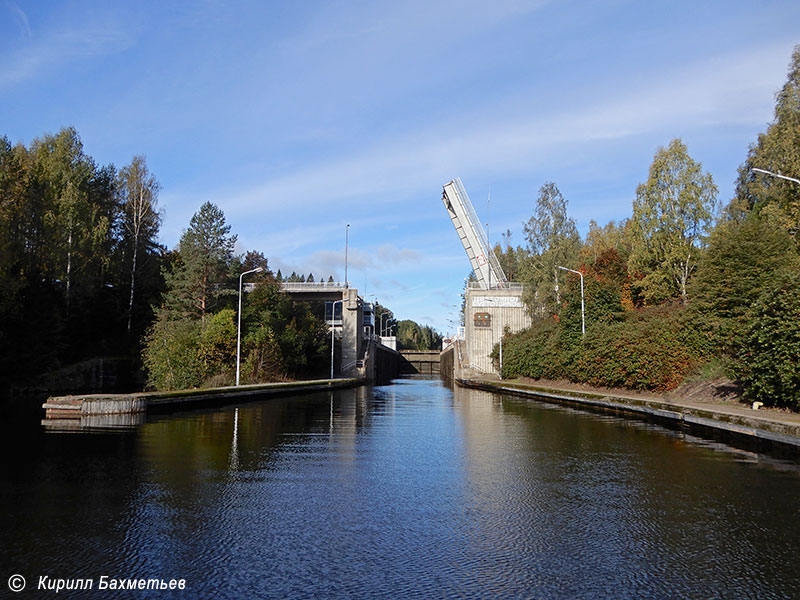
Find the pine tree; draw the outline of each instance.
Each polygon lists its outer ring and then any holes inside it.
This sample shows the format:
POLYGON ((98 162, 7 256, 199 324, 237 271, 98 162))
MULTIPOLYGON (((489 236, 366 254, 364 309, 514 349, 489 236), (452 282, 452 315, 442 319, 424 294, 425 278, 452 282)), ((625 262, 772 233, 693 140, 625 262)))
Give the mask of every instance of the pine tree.
POLYGON ((189 227, 184 233, 179 243, 177 264, 167 278, 168 293, 167 300, 167 307, 180 313, 205 319, 206 314, 213 311, 216 300, 227 292, 236 293, 225 287, 231 282, 230 271, 233 259, 233 251, 237 236, 230 234, 230 226, 225 224, 224 213, 215 205, 207 201, 192 218, 189 227))

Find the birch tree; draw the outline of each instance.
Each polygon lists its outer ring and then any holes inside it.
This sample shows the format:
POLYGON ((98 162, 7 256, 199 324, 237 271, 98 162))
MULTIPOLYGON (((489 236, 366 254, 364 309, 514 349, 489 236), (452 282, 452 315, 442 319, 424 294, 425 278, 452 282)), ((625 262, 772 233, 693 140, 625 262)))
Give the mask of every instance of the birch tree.
POLYGON ((703 172, 701 163, 695 161, 689 156, 687 148, 680 139, 673 139, 667 148, 659 147, 650 166, 648 180, 638 186, 633 206, 631 254, 628 265, 633 275, 639 278, 639 286, 646 302, 656 302, 679 296, 683 302, 687 302, 687 282, 696 268, 702 245, 702 237, 711 228, 716 212, 717 188, 711 175, 703 172))
POLYGON ((554 182, 548 182, 541 187, 533 215, 524 226, 524 230, 531 258, 528 264, 529 270, 527 279, 532 285, 535 297, 528 300, 534 302, 535 312, 543 313, 542 308, 560 304, 561 298, 559 283, 560 271, 557 266, 571 267, 576 262, 580 248, 581 242, 574 219, 567 216, 567 202, 554 182))
POLYGON ((157 208, 158 196, 160 185, 148 169, 145 156, 134 156, 130 164, 120 170, 117 179, 117 188, 121 210, 121 224, 124 236, 123 243, 129 255, 130 267, 130 291, 128 301, 127 331, 130 335, 140 254, 156 246, 155 239, 160 226, 161 218, 157 208))

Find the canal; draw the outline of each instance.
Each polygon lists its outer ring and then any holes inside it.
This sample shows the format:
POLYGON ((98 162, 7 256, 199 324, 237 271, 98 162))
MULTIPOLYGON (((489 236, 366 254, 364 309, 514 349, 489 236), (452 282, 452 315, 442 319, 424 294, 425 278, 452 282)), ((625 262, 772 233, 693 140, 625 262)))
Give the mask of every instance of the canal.
POLYGON ((651 424, 478 391, 446 388, 439 381, 399 380, 392 385, 294 397, 156 417, 132 430, 95 433, 3 432, 6 443, 0 491, 0 584, 4 598, 11 574, 24 575, 28 588, 15 597, 54 597, 54 592, 35 591, 39 577, 93 580, 93 591, 62 591, 57 597, 333 598, 800 598, 800 470, 797 463, 740 450, 651 424), (100 577, 185 579, 185 591, 98 591, 100 577))

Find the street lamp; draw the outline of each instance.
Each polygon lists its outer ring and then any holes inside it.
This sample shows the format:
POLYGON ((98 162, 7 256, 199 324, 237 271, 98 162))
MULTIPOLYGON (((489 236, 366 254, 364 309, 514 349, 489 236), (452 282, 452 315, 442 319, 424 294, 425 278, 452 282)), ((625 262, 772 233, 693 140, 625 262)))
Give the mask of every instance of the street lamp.
POLYGON ((238 313, 237 336, 237 347, 236 370, 236 386, 239 386, 240 382, 240 357, 241 335, 241 324, 242 302, 242 282, 244 275, 265 271, 263 267, 257 267, 257 268, 241 273, 239 277, 239 290, 238 313))
POLYGON ((342 300, 339 300, 332 302, 331 311, 331 351, 330 374, 330 379, 334 379, 334 350, 335 312, 335 304, 344 302, 342 300))
POLYGON ((795 178, 786 176, 759 168, 751 168, 752 171, 759 172, 767 175, 786 180, 791 181, 797 184, 800 184, 800 180, 795 178))
POLYGON ((349 288, 347 271, 348 267, 348 251, 349 233, 349 229, 350 225, 349 222, 346 226, 346 235, 345 258, 345 288, 349 288))
POLYGON ((580 276, 581 288, 581 305, 582 327, 582 336, 585 336, 585 321, 584 288, 584 281, 583 274, 579 271, 563 267, 564 266, 557 266, 559 269, 570 272, 574 273, 580 276))
POLYGON ((386 323, 390 323, 392 319, 390 318, 393 316, 391 312, 386 312, 381 315, 381 318, 380 329, 382 337, 384 334, 384 323, 383 318, 386 316, 390 316, 386 323))
POLYGON ((502 380, 503 356, 503 342, 504 332, 503 313, 503 309, 499 310, 500 324, 500 329, 499 352, 499 375, 502 380))

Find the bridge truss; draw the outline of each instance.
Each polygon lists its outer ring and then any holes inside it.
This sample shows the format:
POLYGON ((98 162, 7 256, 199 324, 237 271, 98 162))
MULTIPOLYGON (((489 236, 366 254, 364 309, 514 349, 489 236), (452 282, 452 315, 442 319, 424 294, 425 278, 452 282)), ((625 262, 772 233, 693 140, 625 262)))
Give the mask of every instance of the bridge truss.
POLYGON ((443 186, 443 192, 442 201, 471 263, 472 268, 481 289, 508 289, 508 281, 496 256, 492 250, 486 233, 478 218, 474 208, 460 179, 456 178, 443 186))

